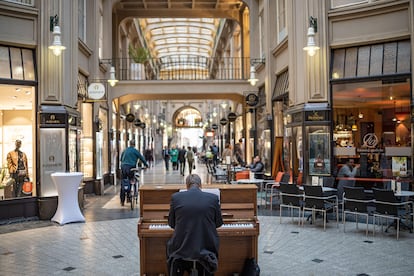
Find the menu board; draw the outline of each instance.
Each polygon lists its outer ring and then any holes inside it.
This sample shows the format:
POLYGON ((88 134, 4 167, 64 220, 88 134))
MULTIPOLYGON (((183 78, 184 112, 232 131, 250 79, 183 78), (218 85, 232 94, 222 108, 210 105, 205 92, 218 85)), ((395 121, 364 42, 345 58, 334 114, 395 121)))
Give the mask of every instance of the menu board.
POLYGON ((403 177, 407 176, 407 157, 394 157, 396 156, 392 157, 392 170, 393 176, 399 176, 403 177))

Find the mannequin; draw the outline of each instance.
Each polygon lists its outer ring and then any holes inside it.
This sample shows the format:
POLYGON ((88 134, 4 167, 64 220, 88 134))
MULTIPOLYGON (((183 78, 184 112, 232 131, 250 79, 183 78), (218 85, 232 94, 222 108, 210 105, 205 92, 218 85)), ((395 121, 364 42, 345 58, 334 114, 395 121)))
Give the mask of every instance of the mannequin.
POLYGON ((28 177, 28 165, 27 158, 26 154, 20 151, 21 145, 22 144, 21 140, 15 140, 15 150, 11 151, 7 154, 7 160, 8 168, 10 175, 15 181, 13 188, 14 196, 16 197, 20 197, 22 193, 22 186, 25 178, 28 177))

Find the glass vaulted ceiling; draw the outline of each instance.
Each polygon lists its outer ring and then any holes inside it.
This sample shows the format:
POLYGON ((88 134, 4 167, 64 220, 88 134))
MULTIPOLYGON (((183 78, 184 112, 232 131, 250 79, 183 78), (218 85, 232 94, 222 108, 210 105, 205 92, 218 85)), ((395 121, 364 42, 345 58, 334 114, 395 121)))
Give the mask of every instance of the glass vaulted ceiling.
POLYGON ((223 19, 211 18, 145 18, 141 19, 137 19, 147 45, 150 49, 152 56, 158 60, 162 66, 161 70, 188 69, 199 69, 201 70, 208 69, 208 58, 214 56, 214 49, 217 34, 223 19))

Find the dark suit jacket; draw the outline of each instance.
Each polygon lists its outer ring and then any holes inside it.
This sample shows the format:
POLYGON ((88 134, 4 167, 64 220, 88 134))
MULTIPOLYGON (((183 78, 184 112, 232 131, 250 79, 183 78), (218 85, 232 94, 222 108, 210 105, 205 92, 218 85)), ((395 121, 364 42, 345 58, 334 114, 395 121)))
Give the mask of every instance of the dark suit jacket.
POLYGON ((211 273, 216 272, 218 263, 219 239, 216 228, 223 224, 219 202, 217 195, 203 192, 199 188, 194 187, 186 191, 174 193, 171 200, 168 220, 170 225, 175 231, 167 246, 168 262, 170 266, 173 260, 180 259, 193 259, 197 260, 203 265, 205 269, 211 273))

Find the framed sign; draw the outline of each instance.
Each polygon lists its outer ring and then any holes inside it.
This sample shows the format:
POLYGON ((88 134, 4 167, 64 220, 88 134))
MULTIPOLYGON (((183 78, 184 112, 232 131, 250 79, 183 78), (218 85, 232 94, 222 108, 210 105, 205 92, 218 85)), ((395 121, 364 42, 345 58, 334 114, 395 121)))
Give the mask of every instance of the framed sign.
POLYGON ((329 133, 310 133, 309 136, 309 175, 330 175, 330 158, 329 133))

